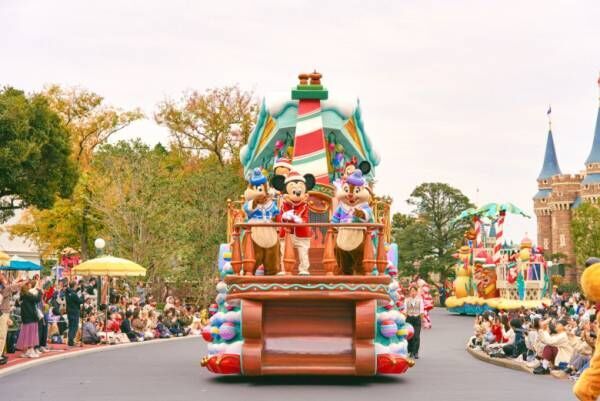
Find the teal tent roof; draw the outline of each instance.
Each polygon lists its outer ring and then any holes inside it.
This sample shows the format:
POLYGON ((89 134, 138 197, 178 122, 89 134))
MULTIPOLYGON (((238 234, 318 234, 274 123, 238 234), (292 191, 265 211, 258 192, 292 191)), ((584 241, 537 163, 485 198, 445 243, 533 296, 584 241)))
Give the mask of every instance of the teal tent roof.
POLYGON ((592 146, 590 153, 585 163, 587 164, 594 163, 600 163, 600 106, 598 110, 597 116, 594 135, 592 146))
MULTIPOLYGON (((263 99, 254 131, 250 135, 247 143, 240 151, 240 159, 244 167, 245 174, 257 167, 269 168, 274 160, 274 147, 277 140, 289 142, 294 140, 297 118, 298 100, 287 99, 277 102, 273 101, 268 103, 263 99), (269 121, 273 126, 267 129, 269 121), (266 129, 269 134, 265 135, 266 129)), ((366 160, 371 164, 372 169, 369 175, 372 179, 375 175, 375 167, 379 165, 380 159, 372 144, 370 137, 366 134, 362 117, 362 112, 358 100, 354 102, 341 102, 329 99, 321 102, 321 113, 326 140, 332 138, 345 149, 346 157, 356 156, 358 162, 366 160), (346 128, 346 123, 352 118, 356 131, 356 138, 346 128)))
POLYGON ((549 129, 547 140, 545 152, 543 165, 537 180, 543 180, 548 179, 553 176, 561 173, 556 154, 552 131, 549 129))

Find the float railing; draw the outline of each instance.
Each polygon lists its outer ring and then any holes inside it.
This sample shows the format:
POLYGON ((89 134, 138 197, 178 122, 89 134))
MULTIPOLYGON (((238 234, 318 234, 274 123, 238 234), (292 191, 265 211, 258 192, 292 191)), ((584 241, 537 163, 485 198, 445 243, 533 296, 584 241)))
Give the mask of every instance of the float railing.
POLYGON ((253 275, 256 262, 251 234, 253 227, 271 227, 277 229, 284 229, 283 269, 285 274, 291 274, 296 264, 296 259, 292 237, 292 229, 301 227, 318 228, 326 230, 322 262, 326 275, 334 275, 338 267, 335 255, 335 241, 338 229, 343 228, 364 229, 365 233, 363 243, 363 258, 362 263, 365 275, 370 275, 375 267, 380 274, 384 273, 387 266, 387 253, 385 249, 385 239, 384 224, 376 223, 272 223, 239 223, 233 225, 231 250, 232 254, 231 264, 235 275, 240 275, 243 267, 244 275, 253 275), (378 237, 376 250, 372 238, 375 233, 378 237), (242 230, 244 234, 242 239, 242 230))

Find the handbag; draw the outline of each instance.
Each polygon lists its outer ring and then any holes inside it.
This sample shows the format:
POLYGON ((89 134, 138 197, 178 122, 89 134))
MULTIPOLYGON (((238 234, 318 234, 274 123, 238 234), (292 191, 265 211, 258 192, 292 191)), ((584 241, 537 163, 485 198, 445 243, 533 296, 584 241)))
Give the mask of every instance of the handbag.
POLYGON ((36 312, 37 316, 40 321, 44 319, 44 315, 40 308, 38 307, 36 307, 36 312))

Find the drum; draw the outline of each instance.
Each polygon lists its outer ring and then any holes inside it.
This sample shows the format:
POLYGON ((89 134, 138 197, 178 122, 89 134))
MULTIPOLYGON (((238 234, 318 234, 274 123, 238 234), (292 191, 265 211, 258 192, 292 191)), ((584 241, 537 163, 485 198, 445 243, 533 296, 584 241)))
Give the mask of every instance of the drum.
POLYGON ((278 241, 278 233, 274 227, 262 227, 256 226, 252 228, 251 235, 253 242, 262 248, 268 249, 276 245, 278 241))
POLYGON ((339 249, 346 251, 352 251, 356 249, 361 246, 364 240, 364 229, 352 228, 339 228, 336 240, 336 244, 339 249))

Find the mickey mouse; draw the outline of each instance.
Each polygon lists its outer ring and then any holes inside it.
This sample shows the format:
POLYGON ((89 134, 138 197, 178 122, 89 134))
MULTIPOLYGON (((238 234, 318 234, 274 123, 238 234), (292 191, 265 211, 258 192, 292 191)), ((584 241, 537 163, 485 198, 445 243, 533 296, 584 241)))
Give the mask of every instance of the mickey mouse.
MULTIPOLYGON (((283 199, 281 209, 281 214, 276 217, 279 222, 300 224, 304 223, 308 223, 309 210, 308 205, 308 192, 314 187, 316 182, 315 177, 311 174, 300 175, 298 172, 291 170, 287 176, 277 175, 273 177, 271 185, 283 194, 283 199)), ((292 228, 291 232, 293 245, 297 249, 299 258, 299 275, 310 275, 309 270, 310 264, 308 254, 310 246, 311 231, 309 227, 292 228)), ((285 238, 285 229, 280 230, 280 239, 285 238)), ((282 254, 284 250, 284 241, 280 241, 281 250, 282 254)))

